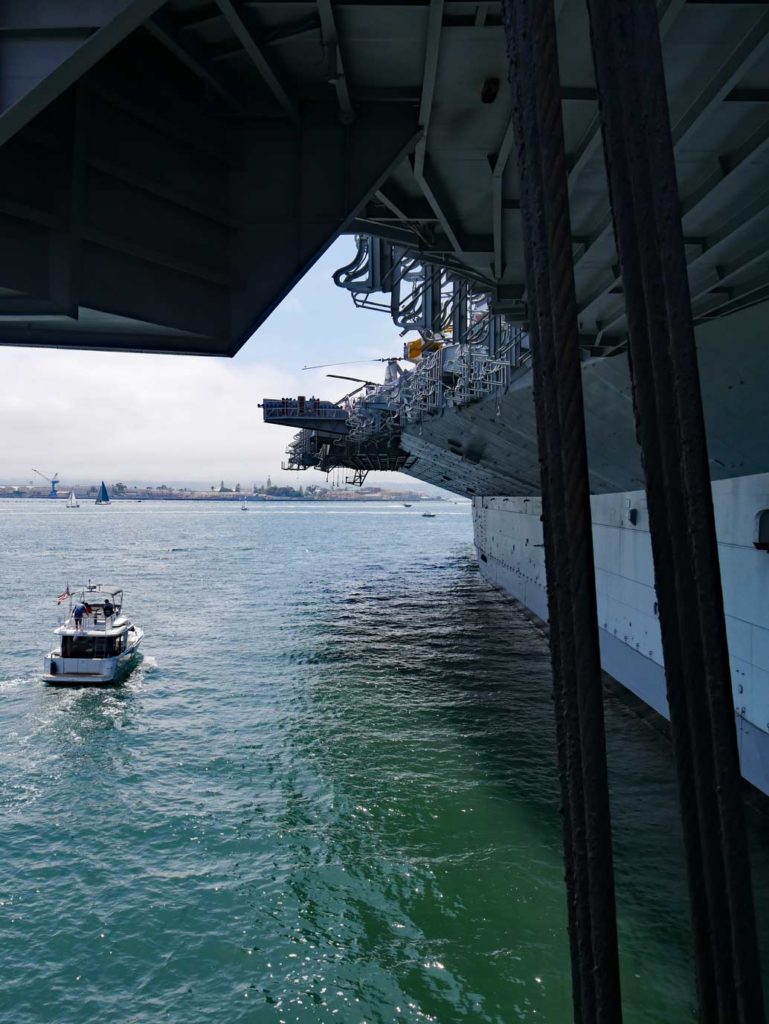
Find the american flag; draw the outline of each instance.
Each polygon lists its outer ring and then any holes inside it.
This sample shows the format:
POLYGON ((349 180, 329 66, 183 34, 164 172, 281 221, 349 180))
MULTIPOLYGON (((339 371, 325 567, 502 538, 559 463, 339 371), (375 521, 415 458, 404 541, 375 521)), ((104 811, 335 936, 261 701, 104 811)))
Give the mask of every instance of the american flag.
POLYGON ((68 583, 67 583, 65 591, 58 595, 57 600, 57 604, 61 604, 62 602, 66 600, 70 597, 70 593, 68 583))

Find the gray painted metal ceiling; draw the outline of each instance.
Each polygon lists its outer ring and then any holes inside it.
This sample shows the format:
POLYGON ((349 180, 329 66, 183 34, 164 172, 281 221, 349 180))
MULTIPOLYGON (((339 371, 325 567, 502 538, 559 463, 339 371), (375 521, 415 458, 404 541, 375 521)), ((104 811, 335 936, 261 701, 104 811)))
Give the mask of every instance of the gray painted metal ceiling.
MULTIPOLYGON (((500 2, 337 0, 6 0, 0 11, 0 343, 233 355, 324 249, 342 232, 366 231, 407 244, 431 260, 459 262, 492 283, 497 299, 519 309, 524 294, 518 199, 500 2)), ((769 296, 769 4, 661 0, 660 15, 695 314, 705 321, 769 296)), ((580 325, 587 345, 612 347, 624 336, 623 298, 611 228, 584 0, 556 0, 580 325)))

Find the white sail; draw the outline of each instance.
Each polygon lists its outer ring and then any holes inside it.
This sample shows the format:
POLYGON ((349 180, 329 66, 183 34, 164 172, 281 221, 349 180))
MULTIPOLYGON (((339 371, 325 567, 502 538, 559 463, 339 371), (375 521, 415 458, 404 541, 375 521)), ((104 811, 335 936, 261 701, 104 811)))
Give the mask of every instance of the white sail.
POLYGON ((70 494, 66 507, 71 508, 76 508, 80 507, 73 489, 70 494))

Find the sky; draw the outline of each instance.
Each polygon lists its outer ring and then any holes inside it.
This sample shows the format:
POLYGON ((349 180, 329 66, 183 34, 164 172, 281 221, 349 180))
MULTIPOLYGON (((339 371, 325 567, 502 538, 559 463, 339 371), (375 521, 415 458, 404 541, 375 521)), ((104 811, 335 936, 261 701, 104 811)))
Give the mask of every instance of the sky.
MULTIPOLYGON (((32 466, 49 476, 56 472, 63 483, 105 481, 218 484, 220 480, 245 486, 267 479, 294 485, 323 484, 326 477, 317 471, 282 473, 279 467, 293 430, 264 424, 258 404, 263 398, 306 394, 336 400, 356 385, 326 378, 327 371, 383 380, 384 364, 354 362, 401 353, 403 343, 387 313, 355 309, 350 294, 334 285, 330 275, 355 254, 352 237, 338 239, 234 359, 92 352, 0 347, 0 435, 7 439, 0 465, 0 482, 21 483, 35 479, 32 466), (303 372, 302 366, 347 360, 352 365, 303 372)), ((413 480, 398 474, 371 474, 366 483, 415 486, 413 480)))

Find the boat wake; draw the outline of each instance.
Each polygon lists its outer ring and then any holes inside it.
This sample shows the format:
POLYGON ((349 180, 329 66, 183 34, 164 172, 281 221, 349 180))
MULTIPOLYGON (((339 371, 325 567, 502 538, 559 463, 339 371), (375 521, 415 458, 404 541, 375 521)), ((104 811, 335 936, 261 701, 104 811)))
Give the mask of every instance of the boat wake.
POLYGON ((0 679, 0 693, 4 693, 11 692, 22 689, 30 684, 38 682, 38 677, 33 672, 25 676, 18 676, 5 679, 0 679))

